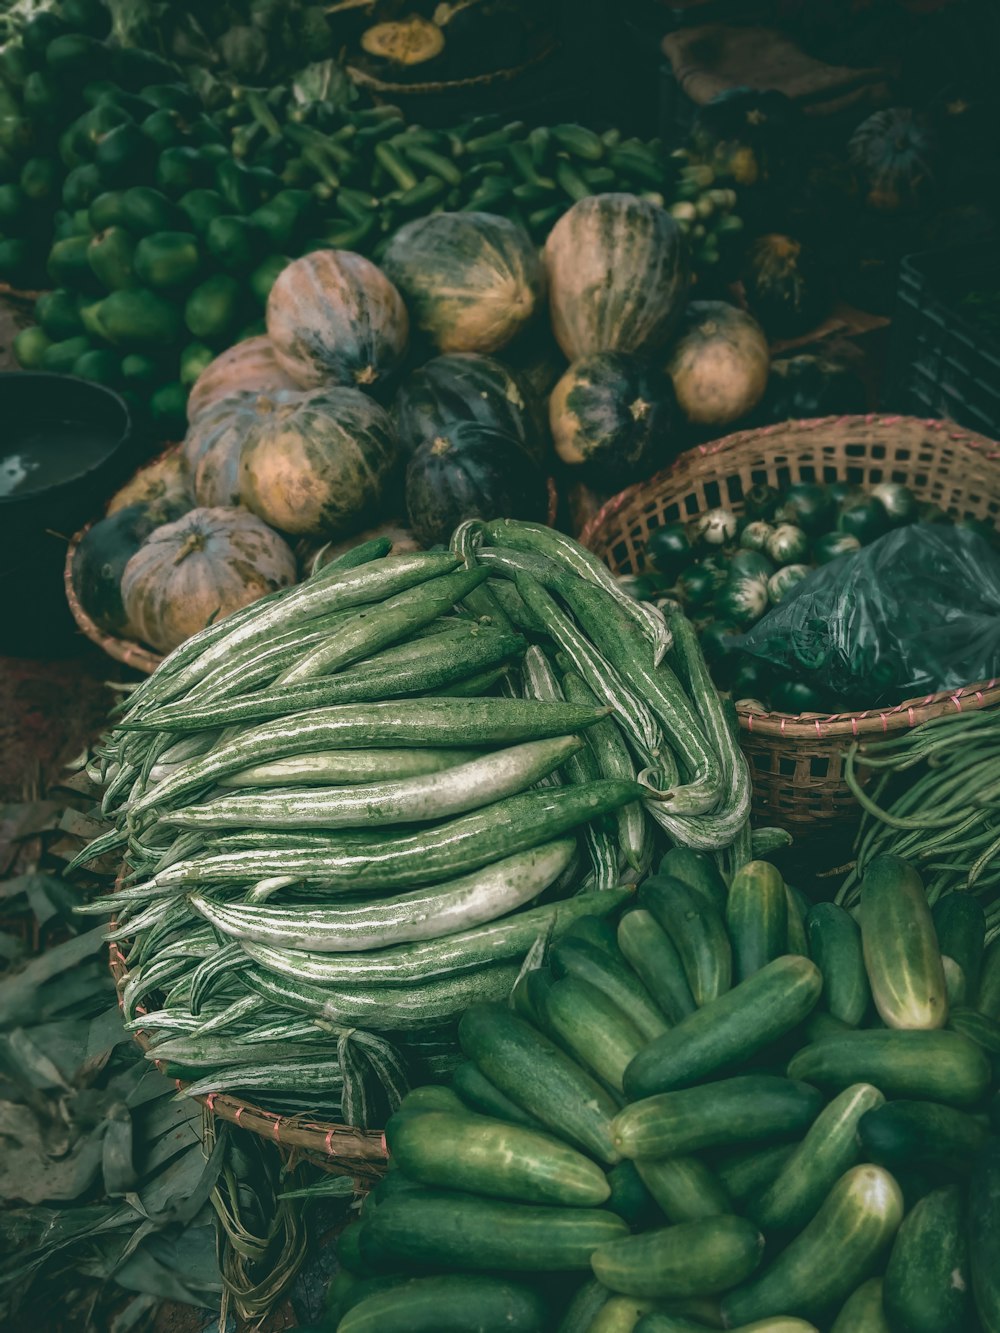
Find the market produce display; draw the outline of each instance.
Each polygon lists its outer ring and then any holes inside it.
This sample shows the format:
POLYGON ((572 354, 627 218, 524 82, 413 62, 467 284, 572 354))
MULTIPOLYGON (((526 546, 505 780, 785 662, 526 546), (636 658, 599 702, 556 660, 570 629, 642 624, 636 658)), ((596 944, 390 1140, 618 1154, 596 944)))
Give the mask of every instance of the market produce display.
MULTIPOLYGON (((736 699, 786 712, 838 711, 839 700, 804 678, 742 650, 737 637, 757 624, 817 567, 858 551, 892 531, 916 522, 937 524, 951 522, 936 505, 920 503, 905 485, 883 482, 867 491, 853 484, 801 482, 780 491, 766 484, 753 487, 746 495, 740 515, 723 506, 708 511, 689 521, 664 525, 651 531, 646 546, 646 564, 638 577, 624 580, 634 595, 681 604, 694 623, 717 684, 736 699)), ((962 525, 992 540, 991 531, 970 519, 962 525)))
MULTIPOLYGON (((341 1237, 326 1319, 341 1333, 467 1330, 473 1315, 482 1330, 678 1333, 721 1327, 766 1333, 972 1332, 999 1326, 996 1253, 1000 1178, 996 1144, 997 956, 995 946, 968 980, 956 959, 941 954, 956 934, 937 929, 916 871, 898 856, 880 855, 866 867, 858 911, 804 902, 768 862, 748 862, 726 883, 699 854, 675 848, 622 912, 578 918, 519 978, 510 1004, 475 1003, 458 1024, 465 1061, 446 1084, 410 1092, 385 1128, 390 1168, 341 1237)), ((965 957, 982 955, 985 929, 967 924, 965 957)))
MULTIPOLYGON (((378 1123, 409 1077, 443 1075, 457 1062, 453 1025, 474 999, 504 1000, 536 939, 562 933, 579 915, 610 912, 648 871, 663 841, 713 850, 729 872, 751 857, 748 770, 686 620, 635 604, 584 549, 544 526, 502 520, 462 525, 448 551, 390 555, 385 538, 352 548, 293 589, 273 593, 186 639, 124 703, 94 773, 105 782, 103 809, 115 824, 77 862, 120 850, 126 865, 119 892, 82 910, 116 914, 111 940, 128 942, 125 1018, 154 1040, 149 1056, 200 1093, 230 1089, 263 1096, 280 1109, 303 1097, 354 1124, 378 1123)), ((758 848, 783 841, 768 831, 756 836, 758 848)))

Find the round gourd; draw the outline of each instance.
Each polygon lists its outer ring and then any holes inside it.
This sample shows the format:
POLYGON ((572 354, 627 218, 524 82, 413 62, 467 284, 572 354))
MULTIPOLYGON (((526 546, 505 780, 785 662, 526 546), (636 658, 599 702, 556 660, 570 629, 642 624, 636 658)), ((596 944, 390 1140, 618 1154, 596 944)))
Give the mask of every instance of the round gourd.
POLYGON ((759 237, 748 248, 744 259, 742 279, 748 306, 768 335, 774 338, 795 336, 813 328, 829 310, 832 297, 830 280, 820 256, 807 245, 792 237, 775 233, 759 237))
POLYGON ((698 425, 713 426, 726 425, 744 416, 754 408, 766 389, 769 366, 769 350, 765 333, 751 316, 733 306, 721 301, 697 301, 690 303, 683 315, 679 337, 672 348, 667 364, 679 406, 687 420, 698 425))
POLYGON ((395 432, 388 413, 360 390, 335 387, 311 392, 283 392, 258 397, 252 409, 258 421, 243 443, 240 470, 240 502, 281 532, 319 538, 345 537, 370 525, 377 516, 398 455, 395 432))
POLYGON ((531 320, 542 299, 545 277, 534 245, 524 228, 505 218, 481 212, 439 213, 416 219, 396 232, 382 259, 383 270, 404 296, 414 323, 440 351, 493 353, 505 346, 531 320))
POLYGON ((296 383, 278 363, 273 347, 267 335, 258 335, 237 343, 216 357, 200 374, 191 389, 187 404, 188 421, 192 423, 217 400, 242 390, 265 392, 278 389, 296 389, 296 383))
POLYGON ((389 538, 392 544, 391 553, 395 555, 409 553, 422 549, 420 544, 409 529, 402 525, 402 519, 380 523, 353 535, 346 539, 325 543, 316 554, 312 571, 322 568, 333 560, 367 541, 379 538, 389 538))
POLYGON ((131 632, 122 598, 122 578, 126 565, 150 534, 165 523, 178 519, 190 505, 190 501, 162 496, 150 503, 135 502, 119 507, 91 526, 80 540, 72 563, 72 584, 79 602, 90 617, 100 628, 113 635, 128 636, 131 632))
POLYGON ((873 113, 857 127, 849 142, 849 161, 863 181, 868 205, 875 210, 889 213, 914 210, 920 207, 934 190, 939 163, 939 146, 933 131, 919 114, 908 108, 888 108, 873 113))
POLYGON ((634 352, 655 350, 665 346, 678 324, 687 294, 689 275, 681 228, 666 210, 631 194, 615 193, 588 197, 577 202, 558 220, 549 235, 544 251, 553 332, 565 355, 572 361, 604 351, 634 352))
POLYGON ((190 476, 185 456, 181 450, 175 450, 143 468, 129 481, 117 491, 108 504, 106 512, 108 516, 137 503, 152 505, 161 504, 174 506, 178 515, 194 505, 190 476))
POLYGON ((328 385, 370 388, 381 383, 395 371, 406 351, 409 328, 408 313, 398 290, 379 268, 358 254, 339 250, 318 250, 305 255, 288 265, 276 279, 267 298, 266 327, 279 365, 301 389, 328 385))
POLYGON ((538 425, 539 407, 532 392, 514 372, 493 358, 473 353, 453 353, 433 358, 410 374, 401 387, 396 402, 396 420, 400 446, 407 456, 457 421, 470 420, 514 437, 540 461, 543 452, 538 425))
POLYGON ((639 360, 623 353, 605 352, 575 361, 556 385, 549 400, 550 427, 557 454, 566 465, 580 468, 580 475, 599 487, 618 487, 651 474, 667 462, 674 419, 673 395, 667 377, 651 374, 639 360))
POLYGON ((122 598, 127 618, 136 636, 164 654, 201 629, 271 591, 292 584, 296 575, 295 559, 287 543, 256 516, 240 508, 196 508, 178 520, 154 529, 127 563, 122 580, 122 598))
POLYGON ((408 463, 406 478, 406 501, 410 528, 425 546, 448 542, 454 528, 467 518, 508 518, 544 520, 547 507, 547 487, 543 472, 515 439, 473 422, 460 422, 417 450, 408 463))
MULTIPOLYGON (((256 408, 259 395, 246 389, 219 399, 190 426, 184 441, 183 450, 192 482, 196 503, 202 507, 231 507, 240 503, 240 461, 244 442, 259 423, 256 408)), ((298 391, 276 390, 277 396, 298 391)))

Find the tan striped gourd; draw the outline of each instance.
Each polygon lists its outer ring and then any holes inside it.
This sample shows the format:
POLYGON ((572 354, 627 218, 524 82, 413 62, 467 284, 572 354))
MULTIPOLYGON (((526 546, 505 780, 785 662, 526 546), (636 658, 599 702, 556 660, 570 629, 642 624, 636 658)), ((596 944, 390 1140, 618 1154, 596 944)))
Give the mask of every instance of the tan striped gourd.
POLYGON ((337 385, 368 388, 384 381, 396 369, 407 349, 409 322, 406 307, 398 290, 379 268, 361 256, 348 251, 314 251, 289 264, 278 276, 269 294, 266 313, 267 329, 279 366, 301 388, 337 385))
POLYGON ((294 379, 278 364, 273 347, 267 335, 259 335, 240 341, 216 357, 200 374, 191 389, 187 403, 187 415, 189 423, 193 423, 220 399, 244 390, 258 392, 297 387, 294 379))
POLYGON ((241 390, 219 399, 200 415, 189 428, 183 444, 183 450, 196 502, 201 507, 235 506, 240 503, 239 463, 244 441, 253 428, 256 418, 254 408, 259 396, 255 391, 241 390))
POLYGON ((398 453, 395 433, 389 414, 371 398, 357 389, 334 387, 323 390, 258 396, 253 405, 254 425, 243 440, 240 467, 240 497, 243 504, 280 532, 331 539, 360 531, 376 520, 398 453))
POLYGON ((294 556, 287 543, 256 516, 240 508, 195 508, 178 520, 155 529, 127 563, 122 579, 122 598, 128 622, 139 638, 165 654, 207 625, 275 590, 292 584, 297 576, 294 556))

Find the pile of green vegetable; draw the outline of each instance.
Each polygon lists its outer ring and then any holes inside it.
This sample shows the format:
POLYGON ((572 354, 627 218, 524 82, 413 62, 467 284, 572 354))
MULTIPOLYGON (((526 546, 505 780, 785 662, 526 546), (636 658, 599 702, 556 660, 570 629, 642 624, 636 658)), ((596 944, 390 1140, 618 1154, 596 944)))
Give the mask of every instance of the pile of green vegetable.
POLYGON ((674 850, 617 921, 584 916, 522 974, 509 1004, 474 1004, 458 1030, 465 1058, 447 1085, 411 1092, 386 1127, 390 1169, 339 1241, 340 1270, 329 1294, 329 1324, 341 1333, 444 1333, 471 1327, 532 1333, 689 1333, 720 1327, 765 1333, 977 1333, 1000 1328, 1000 1145, 994 1057, 1000 1050, 1000 949, 995 941, 984 954, 985 924, 952 895, 955 913, 931 915, 919 876, 901 859, 883 855, 869 864, 856 914, 825 902, 809 907, 766 861, 744 865, 727 885, 696 853, 674 850))
MULTIPOLYGON (((624 581, 633 594, 656 601, 676 599, 695 623, 700 642, 717 684, 735 699, 785 712, 836 711, 837 701, 822 695, 812 686, 733 646, 730 640, 754 625, 814 568, 860 549, 897 527, 916 522, 951 522, 938 506, 918 501, 906 485, 883 481, 867 490, 855 484, 800 482, 779 491, 766 483, 753 487, 746 495, 739 513, 724 506, 709 510, 689 522, 666 524, 650 532, 646 547, 646 566, 637 578, 624 581)), ((989 525, 969 520, 963 521, 992 542, 996 537, 989 525)))
POLYGON ((94 773, 106 783, 103 808, 116 825, 81 854, 78 864, 115 850, 126 858, 120 891, 83 910, 115 913, 114 941, 128 941, 125 1020, 157 1039, 149 1054, 198 1093, 231 1089, 268 1096, 270 1106, 300 1108, 304 1098, 353 1123, 379 1123, 412 1068, 422 1076, 446 1073, 454 1062, 454 1023, 473 1000, 505 998, 538 935, 563 931, 580 913, 610 910, 649 869, 664 830, 674 842, 715 849, 734 867, 750 857, 748 769, 685 621, 633 603, 594 557, 546 527, 505 522, 455 533, 455 551, 389 555, 386 539, 359 545, 293 589, 274 594, 191 637, 130 694, 94 773))

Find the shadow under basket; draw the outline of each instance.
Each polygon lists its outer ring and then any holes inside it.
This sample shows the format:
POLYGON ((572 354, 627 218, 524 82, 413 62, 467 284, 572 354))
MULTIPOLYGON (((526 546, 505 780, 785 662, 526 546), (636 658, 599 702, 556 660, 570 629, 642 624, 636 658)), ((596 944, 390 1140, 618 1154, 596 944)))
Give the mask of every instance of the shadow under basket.
MULTIPOLYGON (((793 483, 846 481, 866 487, 886 480, 908 486, 920 500, 933 502, 955 518, 975 518, 996 525, 1000 516, 1000 445, 946 420, 922 420, 910 417, 867 415, 792 421, 731 435, 682 454, 670 468, 612 498, 584 528, 579 541, 602 558, 616 575, 637 574, 643 571, 647 536, 657 526, 691 519, 713 507, 724 506, 740 514, 746 492, 759 483, 783 488, 793 483)), ((799 715, 738 709, 741 745, 752 771, 754 821, 796 830, 856 822, 861 813, 844 779, 845 752, 856 738, 895 735, 941 714, 1000 705, 1000 684, 992 680, 857 713, 799 715)))

